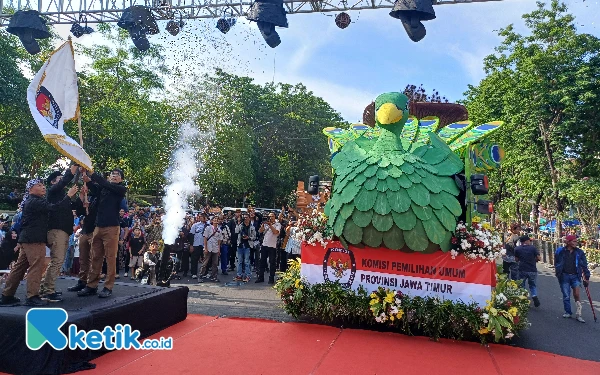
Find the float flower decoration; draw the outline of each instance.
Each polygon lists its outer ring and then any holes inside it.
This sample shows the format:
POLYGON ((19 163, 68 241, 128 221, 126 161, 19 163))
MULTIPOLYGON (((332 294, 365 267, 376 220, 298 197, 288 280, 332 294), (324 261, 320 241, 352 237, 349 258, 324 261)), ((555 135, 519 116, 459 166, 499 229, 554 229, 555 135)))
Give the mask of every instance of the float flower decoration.
POLYGON ((500 258, 505 252, 500 234, 494 230, 492 226, 487 222, 478 220, 478 218, 470 225, 466 225, 462 222, 459 222, 456 227, 455 234, 451 240, 453 247, 451 251, 451 255, 454 260, 461 253, 469 260, 476 260, 488 262, 493 262, 500 258))
POLYGON ((404 295, 401 291, 394 291, 380 287, 375 291, 370 294, 370 309, 377 323, 387 323, 390 325, 394 325, 402 319, 404 315, 404 311, 401 306, 404 295))
POLYGON ((482 323, 478 331, 480 335, 485 336, 492 335, 497 342, 503 339, 508 340, 512 338, 517 332, 527 327, 528 323, 527 317, 530 306, 529 295, 528 291, 521 286, 521 281, 517 282, 508 279, 506 275, 502 274, 497 274, 497 285, 486 305, 481 315, 482 323))
POLYGON ((298 229, 295 236, 298 241, 305 242, 312 245, 319 243, 324 247, 326 246, 328 241, 332 240, 333 233, 332 229, 328 225, 328 218, 324 213, 314 209, 314 210, 301 214, 297 224, 298 229))

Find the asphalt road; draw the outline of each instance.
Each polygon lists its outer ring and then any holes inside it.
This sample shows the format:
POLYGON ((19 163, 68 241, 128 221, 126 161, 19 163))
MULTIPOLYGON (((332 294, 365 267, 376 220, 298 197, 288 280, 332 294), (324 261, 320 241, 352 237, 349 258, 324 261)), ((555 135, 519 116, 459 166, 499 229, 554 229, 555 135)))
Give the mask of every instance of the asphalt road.
MULTIPOLYGON (((531 307, 529 316, 530 328, 522 332, 519 337, 515 337, 510 345, 588 360, 600 361, 600 323, 594 323, 591 309, 584 290, 582 289, 583 316, 587 323, 581 323, 573 319, 562 318, 563 312, 562 295, 553 271, 544 264, 538 264, 538 294, 541 304, 539 308, 531 307)), ((220 283, 207 282, 200 284, 188 277, 179 281, 174 281, 173 285, 185 285, 189 287, 188 308, 189 313, 226 317, 243 317, 267 319, 289 322, 294 320, 279 307, 281 303, 271 284, 254 284, 255 278, 246 284, 232 281, 233 276, 219 275, 220 283)), ((590 287, 597 315, 600 320, 600 276, 592 276, 590 287)), ((572 298, 572 308, 575 312, 575 304, 572 298)), ((121 277, 120 281, 126 281, 121 277)))
MULTIPOLYGON (((584 289, 580 290, 582 305, 582 315, 586 323, 580 323, 573 318, 567 319, 561 317, 564 313, 561 290, 552 270, 543 264, 538 264, 538 294, 541 305, 537 308, 532 306, 529 314, 530 328, 524 331, 514 339, 512 345, 520 347, 548 352, 587 360, 600 361, 600 322, 595 323, 590 305, 584 289)), ((597 317, 600 319, 600 277, 593 276, 589 287, 597 317)), ((575 312, 575 301, 571 298, 572 311, 575 312)))

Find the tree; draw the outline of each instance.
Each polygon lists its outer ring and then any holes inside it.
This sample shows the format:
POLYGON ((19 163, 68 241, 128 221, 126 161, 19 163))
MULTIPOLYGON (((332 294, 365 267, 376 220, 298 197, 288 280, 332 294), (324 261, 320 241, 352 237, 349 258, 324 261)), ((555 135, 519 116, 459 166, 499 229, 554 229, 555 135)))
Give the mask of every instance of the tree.
POLYGON ((252 79, 229 74, 217 69, 213 75, 207 75, 199 79, 191 79, 195 83, 188 87, 179 102, 185 103, 185 111, 193 114, 199 127, 207 132, 214 131, 214 139, 205 148, 203 160, 204 174, 199 181, 204 193, 217 203, 232 204, 243 201, 247 197, 257 205, 270 206, 282 203, 285 198, 296 186, 298 180, 305 180, 308 175, 317 173, 325 177, 330 175, 330 168, 327 163, 329 155, 326 139, 321 132, 324 127, 340 125, 342 119, 325 101, 315 96, 302 85, 272 84, 261 86, 254 83, 252 79))
POLYGON ((591 170, 598 161, 598 150, 591 147, 599 131, 592 131, 596 123, 591 116, 597 114, 598 99, 596 94, 590 94, 590 89, 597 84, 600 73, 600 41, 594 36, 577 33, 573 16, 568 13, 565 5, 553 0, 549 7, 540 2, 536 10, 522 17, 530 33, 526 36, 517 33, 511 24, 498 33, 503 39, 495 54, 489 56, 484 60, 487 77, 477 86, 468 87, 466 104, 472 118, 497 118, 505 121, 505 126, 493 136, 506 150, 506 160, 501 169, 505 178, 498 181, 506 185, 518 207, 521 197, 532 198, 539 204, 544 194, 550 194, 555 211, 559 215, 564 209, 565 201, 561 191, 561 182, 566 178, 571 164, 579 165, 591 170))

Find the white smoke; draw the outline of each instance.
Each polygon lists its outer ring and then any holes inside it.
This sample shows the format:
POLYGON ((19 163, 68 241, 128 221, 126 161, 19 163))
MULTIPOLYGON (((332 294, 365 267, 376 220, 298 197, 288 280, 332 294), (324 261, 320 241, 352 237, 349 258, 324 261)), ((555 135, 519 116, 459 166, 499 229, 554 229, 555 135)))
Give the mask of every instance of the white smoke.
POLYGON ((177 147, 171 156, 171 162, 169 167, 165 173, 167 184, 165 188, 165 195, 163 199, 165 214, 163 218, 163 230, 162 237, 165 244, 173 244, 179 234, 179 230, 184 224, 189 197, 199 191, 195 181, 198 175, 197 160, 197 150, 194 146, 195 141, 199 138, 200 134, 198 130, 193 124, 186 123, 180 126, 178 143, 177 147))

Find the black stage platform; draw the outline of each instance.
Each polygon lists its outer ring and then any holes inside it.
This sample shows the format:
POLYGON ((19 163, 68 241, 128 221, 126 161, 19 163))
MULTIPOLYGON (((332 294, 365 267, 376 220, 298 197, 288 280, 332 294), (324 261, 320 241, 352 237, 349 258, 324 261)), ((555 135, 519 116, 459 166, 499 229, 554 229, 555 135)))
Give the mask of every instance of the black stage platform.
MULTIPOLYGON (((189 289, 185 287, 173 288, 164 288, 128 283, 115 283, 112 297, 103 300, 96 296, 78 297, 75 293, 66 291, 68 287, 76 284, 76 278, 59 278, 55 288, 63 292, 63 302, 49 304, 48 307, 64 308, 68 314, 68 321, 61 328, 66 335, 69 324, 76 324, 79 330, 102 330, 107 326, 114 327, 118 324, 130 324, 133 330, 139 330, 143 339, 187 318, 187 298, 189 289)), ((103 351, 81 350, 55 350, 46 343, 37 351, 28 350, 25 341, 25 317, 28 307, 23 306, 0 307, 0 372, 15 374, 56 374, 69 373, 90 368, 89 361, 103 354, 103 351)), ((16 295, 25 301, 25 286, 23 281, 16 295)), ((102 282, 98 290, 102 289, 102 282)))

